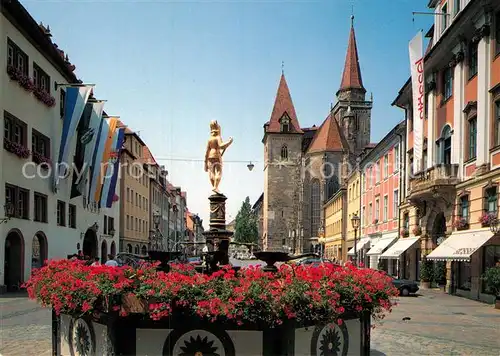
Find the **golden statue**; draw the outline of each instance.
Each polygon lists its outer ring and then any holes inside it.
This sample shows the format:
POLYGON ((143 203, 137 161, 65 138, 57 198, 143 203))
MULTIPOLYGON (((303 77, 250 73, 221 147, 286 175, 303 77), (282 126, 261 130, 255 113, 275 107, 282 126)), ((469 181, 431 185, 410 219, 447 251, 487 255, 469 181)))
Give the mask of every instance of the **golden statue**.
POLYGON ((221 136, 221 130, 220 126, 216 120, 212 120, 210 123, 210 137, 207 143, 205 158, 205 172, 208 172, 213 192, 219 193, 218 187, 220 183, 222 175, 222 157, 226 149, 234 142, 231 136, 227 142, 223 142, 221 136))

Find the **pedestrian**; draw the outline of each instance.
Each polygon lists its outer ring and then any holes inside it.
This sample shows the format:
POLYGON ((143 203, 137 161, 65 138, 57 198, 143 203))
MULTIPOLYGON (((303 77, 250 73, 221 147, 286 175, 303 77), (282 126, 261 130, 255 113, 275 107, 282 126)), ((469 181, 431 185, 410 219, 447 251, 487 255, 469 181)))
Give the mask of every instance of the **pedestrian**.
POLYGON ((91 266, 96 267, 94 266, 99 266, 100 264, 99 259, 100 258, 96 257, 95 256, 94 261, 91 265, 91 266))
POLYGON ((107 266, 118 267, 118 264, 116 260, 114 260, 114 256, 110 254, 108 254, 108 261, 104 264, 107 266))

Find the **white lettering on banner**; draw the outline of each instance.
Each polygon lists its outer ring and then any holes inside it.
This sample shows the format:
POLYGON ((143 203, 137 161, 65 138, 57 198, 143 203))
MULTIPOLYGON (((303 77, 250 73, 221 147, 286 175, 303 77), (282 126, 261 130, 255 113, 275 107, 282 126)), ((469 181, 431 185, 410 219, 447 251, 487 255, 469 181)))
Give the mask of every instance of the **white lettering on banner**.
POLYGON ((419 31, 415 37, 409 42, 409 50, 411 70, 413 107, 413 149, 414 153, 413 170, 414 173, 421 171, 422 166, 423 148, 423 126, 425 111, 425 90, 424 86, 425 80, 424 69, 423 46, 423 42, 422 31, 419 31))
POLYGON ((477 249, 478 248, 459 248, 461 249, 457 249, 453 254, 454 255, 470 255, 474 253, 477 249))

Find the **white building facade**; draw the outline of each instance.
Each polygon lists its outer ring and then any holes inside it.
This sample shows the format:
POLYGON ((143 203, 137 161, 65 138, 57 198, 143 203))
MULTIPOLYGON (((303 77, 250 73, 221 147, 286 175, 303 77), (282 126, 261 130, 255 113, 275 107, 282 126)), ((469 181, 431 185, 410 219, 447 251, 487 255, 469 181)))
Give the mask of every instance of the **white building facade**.
MULTIPOLYGON (((74 67, 65 59, 64 54, 52 41, 49 31, 38 25, 17 0, 1 3, 0 26, 1 45, 0 56, 0 114, 4 130, 0 137, 0 254, 0 286, 18 290, 21 284, 28 280, 33 267, 39 267, 45 259, 64 258, 80 250, 92 257, 104 257, 108 253, 118 252, 118 242, 119 204, 114 203, 111 209, 99 209, 86 205, 82 196, 71 199, 72 175, 61 180, 56 194, 53 189, 52 162, 57 162, 63 124, 64 86, 56 86, 55 83, 77 83, 77 78, 73 73, 74 67), (49 164, 43 164, 48 158, 49 164)), ((70 144, 69 158, 74 156, 76 148, 75 134, 70 144)))

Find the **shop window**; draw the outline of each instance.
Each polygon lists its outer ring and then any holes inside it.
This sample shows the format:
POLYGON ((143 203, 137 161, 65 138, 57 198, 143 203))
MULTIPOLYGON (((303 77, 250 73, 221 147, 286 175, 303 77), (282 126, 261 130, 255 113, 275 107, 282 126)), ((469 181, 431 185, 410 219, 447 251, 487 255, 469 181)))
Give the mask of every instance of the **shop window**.
MULTIPOLYGON (((482 274, 489 268, 491 268, 500 265, 500 245, 491 245, 489 246, 485 246, 484 249, 483 260, 483 264, 481 274, 482 274)), ((489 292, 486 287, 487 287, 483 280, 482 285, 482 291, 483 293, 487 293, 489 292)))
POLYGON ((470 262, 458 262, 458 289, 469 291, 471 290, 471 266, 470 262))

